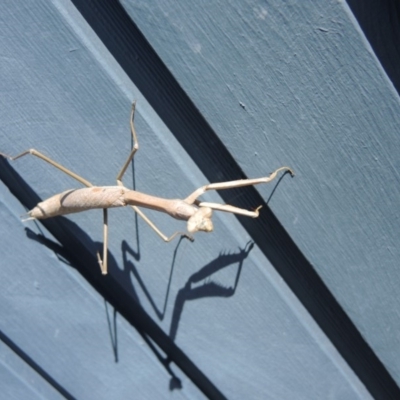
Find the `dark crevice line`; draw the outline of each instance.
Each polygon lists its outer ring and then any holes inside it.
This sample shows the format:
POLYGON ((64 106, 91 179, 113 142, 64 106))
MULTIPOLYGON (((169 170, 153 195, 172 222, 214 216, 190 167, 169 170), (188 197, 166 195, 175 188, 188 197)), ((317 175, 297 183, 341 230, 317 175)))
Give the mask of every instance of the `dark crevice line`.
MULTIPOLYGON (((142 335, 147 335, 165 354, 168 360, 178 366, 195 385, 210 399, 224 400, 226 397, 221 392, 210 380, 153 320, 138 303, 133 300, 130 294, 126 292, 111 274, 105 276, 100 274, 98 262, 96 256, 88 250, 71 230, 67 220, 62 217, 57 217, 40 221, 62 246, 63 255, 79 272, 96 291, 124 318, 142 335)), ((5 159, 0 156, 0 178, 9 189, 12 194, 28 209, 32 209, 40 200, 36 193, 30 188, 5 159)), ((60 391, 61 387, 42 370, 38 370, 54 387, 60 391)), ((165 365, 168 370, 170 365, 165 365)))
POLYGON ((386 73, 396 89, 398 94, 400 94, 400 32, 400 4, 399 0, 346 0, 349 6, 380 62, 386 73))
MULTIPOLYGON (((246 178, 233 158, 166 67, 118 1, 112 0, 71 0, 107 48, 165 123, 210 182, 246 178)), ((259 205, 264 205, 262 216, 256 224, 251 219, 239 218, 246 230, 280 274, 373 396, 381 399, 400 398, 400 390, 393 379, 321 279, 259 195, 255 189, 249 188, 235 200, 238 207, 249 208, 259 205)), ((219 192, 225 201, 239 192, 233 190, 219 192)))
POLYGON ((66 399, 71 400, 76 399, 39 365, 25 352, 10 339, 7 335, 0 331, 0 340, 12 350, 15 354, 35 371, 39 375, 50 385, 57 391, 66 399))

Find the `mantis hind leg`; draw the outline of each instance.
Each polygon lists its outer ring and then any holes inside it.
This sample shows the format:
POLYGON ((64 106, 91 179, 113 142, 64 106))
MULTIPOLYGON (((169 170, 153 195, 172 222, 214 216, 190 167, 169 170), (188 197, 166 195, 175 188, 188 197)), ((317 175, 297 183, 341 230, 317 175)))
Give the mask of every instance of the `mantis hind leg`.
POLYGON ((99 252, 97 252, 97 256, 98 262, 99 263, 102 274, 105 275, 108 273, 108 211, 107 209, 103 209, 103 259, 101 259, 99 252))
POLYGON ((134 101, 132 105, 132 107, 130 119, 130 127, 134 143, 131 152, 128 157, 126 161, 118 174, 116 180, 117 178, 118 185, 122 186, 122 178, 126 171, 129 165, 132 161, 135 154, 138 151, 139 147, 137 136, 134 125, 134 116, 136 105, 136 101, 134 101))
MULTIPOLYGON (((136 131, 134 125, 134 117, 136 106, 136 101, 134 101, 132 105, 132 109, 130 119, 130 126, 131 132, 133 139, 133 146, 131 151, 126 161, 118 174, 116 179, 119 186, 123 186, 122 178, 126 171, 129 165, 132 161, 134 156, 139 148, 136 131)), ((186 237, 192 241, 194 240, 191 236, 185 233, 181 232, 176 232, 169 237, 162 233, 152 221, 145 215, 143 211, 136 206, 131 206, 136 213, 150 226, 163 241, 168 242, 174 239, 177 235, 181 235, 186 237)))
POLYGON ((34 149, 29 149, 16 156, 12 157, 2 153, 0 153, 0 155, 13 161, 26 155, 32 155, 41 159, 73 178, 84 185, 85 186, 89 187, 93 186, 90 182, 78 175, 66 168, 60 164, 34 149))

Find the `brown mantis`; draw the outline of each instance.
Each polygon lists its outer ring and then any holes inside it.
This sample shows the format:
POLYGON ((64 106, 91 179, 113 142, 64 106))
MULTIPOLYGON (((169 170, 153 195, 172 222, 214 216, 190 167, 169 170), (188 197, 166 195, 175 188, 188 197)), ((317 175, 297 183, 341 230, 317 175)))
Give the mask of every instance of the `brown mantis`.
POLYGON ((163 234, 156 226, 143 212, 139 207, 147 208, 166 213, 174 218, 187 221, 187 232, 192 233, 199 231, 211 232, 213 228, 212 219, 212 210, 223 211, 254 218, 258 217, 261 206, 253 211, 243 209, 226 204, 212 203, 199 201, 198 197, 210 190, 219 190, 249 186, 272 181, 280 171, 288 171, 294 177, 293 171, 288 167, 279 168, 267 177, 252 179, 246 179, 209 184, 199 188, 184 199, 166 199, 131 190, 125 187, 122 182, 122 178, 139 147, 136 132, 134 126, 134 117, 136 102, 133 102, 130 120, 130 126, 134 144, 132 149, 126 161, 117 176, 117 186, 104 186, 100 187, 94 186, 88 181, 34 149, 30 149, 14 157, 0 153, 4 157, 15 160, 29 154, 33 155, 47 162, 83 184, 86 188, 67 190, 37 204, 33 209, 28 212, 29 219, 42 219, 94 209, 103 209, 103 258, 97 253, 102 274, 107 274, 108 232, 108 208, 125 206, 130 205, 144 220, 165 242, 169 242, 177 235, 183 235, 193 241, 194 239, 188 233, 176 232, 169 237, 163 234))

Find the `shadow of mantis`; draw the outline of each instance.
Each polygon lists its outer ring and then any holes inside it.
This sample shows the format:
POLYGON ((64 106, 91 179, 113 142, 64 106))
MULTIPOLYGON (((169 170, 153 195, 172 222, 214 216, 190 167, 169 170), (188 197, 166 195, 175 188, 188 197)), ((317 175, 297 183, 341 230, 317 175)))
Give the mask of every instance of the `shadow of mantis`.
MULTIPOLYGON (((28 228, 24 228, 29 239, 34 240, 52 250, 60 261, 73 268, 80 270, 70 258, 69 251, 56 242, 47 238, 37 223, 39 234, 28 228)), ((147 334, 145 330, 136 327, 138 332, 171 377, 169 387, 170 390, 178 389, 182 388, 182 383, 170 366, 171 362, 169 357, 164 357, 163 354, 154 343, 150 335, 147 334)), ((119 357, 117 323, 118 310, 113 305, 111 311, 108 301, 104 297, 104 306, 109 334, 110 340, 115 362, 119 363, 119 357)), ((117 280, 126 279, 126 273, 118 268, 116 261, 110 251, 109 258, 110 276, 113 276, 117 280)), ((132 300, 140 304, 140 300, 136 292, 134 285, 130 285, 129 296, 132 300)), ((76 224, 62 217, 58 217, 71 229, 75 232, 80 229, 76 224)), ((130 252, 136 259, 140 258, 140 253, 133 250, 130 252)), ((87 235, 83 230, 79 234, 85 235, 85 240, 89 240, 87 235)), ((101 246, 101 243, 91 242, 95 246, 101 246)))
POLYGON ((245 246, 236 253, 226 254, 222 254, 195 273, 191 275, 184 286, 178 292, 176 297, 172 315, 169 335, 172 340, 175 340, 177 333, 180 319, 184 309, 185 304, 189 301, 210 297, 222 297, 227 298, 233 296, 237 288, 244 261, 247 257, 254 246, 254 242, 249 241, 245 246), (232 286, 226 287, 215 281, 211 280, 212 275, 224 268, 226 268, 234 264, 238 264, 235 278, 232 286), (204 282, 200 286, 195 286, 198 282, 204 282))
MULTIPOLYGON (((191 275, 185 284, 177 293, 171 319, 171 323, 169 333, 170 338, 174 340, 176 336, 181 316, 186 302, 198 299, 210 297, 223 297, 227 298, 233 296, 237 288, 244 261, 247 257, 254 245, 251 241, 246 244, 244 248, 235 253, 222 254, 203 267, 197 272, 191 275), (238 264, 233 285, 227 287, 211 279, 215 273, 234 264, 238 264), (195 285, 203 281, 202 285, 195 285)), ((153 309, 155 313, 160 320, 164 319, 167 306, 175 262, 182 238, 178 243, 174 252, 163 306, 159 307, 154 300, 134 264, 126 258, 128 253, 134 255, 127 243, 123 242, 122 247, 125 269, 129 270, 135 277, 140 287, 153 309)))

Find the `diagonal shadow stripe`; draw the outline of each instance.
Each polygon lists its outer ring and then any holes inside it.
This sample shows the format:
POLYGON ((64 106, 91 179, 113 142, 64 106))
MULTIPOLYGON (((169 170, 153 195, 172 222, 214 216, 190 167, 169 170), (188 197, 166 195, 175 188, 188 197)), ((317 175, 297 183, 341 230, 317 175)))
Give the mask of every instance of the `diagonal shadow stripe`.
MULTIPOLYGON (((246 178, 238 165, 206 121, 152 48, 117 0, 71 0, 108 49, 195 162, 211 183, 215 182, 246 178)), ((249 188, 237 198, 237 207, 250 208, 255 204, 263 205, 263 216, 256 225, 248 219, 239 218, 241 222, 249 234, 283 278, 373 396, 377 398, 400 398, 400 390, 393 379, 321 279, 259 195, 255 189, 249 188)), ((239 193, 234 191, 220 191, 221 197, 225 200, 239 193)))
POLYGON ((48 373, 39 365, 26 353, 10 339, 7 335, 0 331, 0 340, 6 345, 22 360, 28 365, 37 373, 56 390, 66 399, 71 400, 76 399, 61 385, 48 373))
POLYGON ((347 3, 357 20, 380 62, 396 89, 398 94, 400 94, 400 70, 399 66, 400 60, 400 2, 397 0, 382 0, 378 1, 368 0, 347 0, 347 3))

